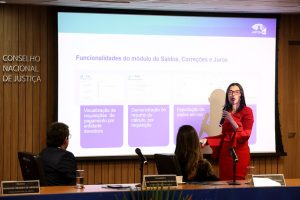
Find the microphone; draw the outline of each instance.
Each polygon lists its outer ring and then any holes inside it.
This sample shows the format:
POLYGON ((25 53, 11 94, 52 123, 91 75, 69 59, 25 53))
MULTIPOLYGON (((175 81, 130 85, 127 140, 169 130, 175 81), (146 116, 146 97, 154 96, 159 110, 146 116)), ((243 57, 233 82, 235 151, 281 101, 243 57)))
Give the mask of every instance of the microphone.
POLYGON ((145 156, 144 156, 139 148, 136 148, 135 151, 137 154, 139 158, 142 163, 147 164, 147 160, 145 156))
POLYGON ((231 147, 230 150, 231 155, 234 161, 234 162, 238 162, 238 157, 233 147, 231 147))
MULTIPOLYGON (((225 119, 222 115, 222 117, 220 121, 219 126, 220 128, 223 124, 225 120, 225 119)), ((228 106, 229 105, 225 105, 223 109, 224 110, 222 111, 227 110, 228 106)))

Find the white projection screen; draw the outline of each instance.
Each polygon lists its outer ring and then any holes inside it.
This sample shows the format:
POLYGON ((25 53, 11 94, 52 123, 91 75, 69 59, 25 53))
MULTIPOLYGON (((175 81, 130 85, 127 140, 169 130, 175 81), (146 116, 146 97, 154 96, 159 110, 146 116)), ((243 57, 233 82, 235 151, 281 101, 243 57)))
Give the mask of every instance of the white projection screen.
MULTIPOLYGON (((249 142, 251 153, 276 153, 275 125, 276 89, 276 46, 277 18, 269 16, 263 18, 259 16, 196 16, 175 14, 119 13, 96 13, 63 11, 58 13, 58 120, 69 125, 72 137, 68 149, 74 153, 76 157, 123 157, 136 155, 135 148, 140 148, 145 155, 152 155, 156 153, 173 153, 175 149, 177 131, 180 126, 186 124, 192 125, 199 133, 200 138, 221 134, 219 124, 227 86, 234 81, 243 85, 247 105, 253 109, 255 121, 249 142)), ((203 152, 210 153, 211 149, 207 148, 203 152)))

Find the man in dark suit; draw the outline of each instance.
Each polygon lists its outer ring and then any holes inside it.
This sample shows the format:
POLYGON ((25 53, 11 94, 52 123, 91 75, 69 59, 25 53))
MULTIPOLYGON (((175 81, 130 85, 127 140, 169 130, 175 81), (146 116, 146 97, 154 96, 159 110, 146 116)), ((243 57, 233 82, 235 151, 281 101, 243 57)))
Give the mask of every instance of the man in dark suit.
POLYGON ((59 122, 55 122, 50 125, 47 131, 47 148, 43 149, 40 154, 41 161, 44 171, 46 177, 47 185, 51 186, 58 185, 75 185, 76 181, 76 171, 77 167, 76 160, 73 154, 65 149, 68 147, 70 134, 69 133, 69 129, 67 125, 59 122))

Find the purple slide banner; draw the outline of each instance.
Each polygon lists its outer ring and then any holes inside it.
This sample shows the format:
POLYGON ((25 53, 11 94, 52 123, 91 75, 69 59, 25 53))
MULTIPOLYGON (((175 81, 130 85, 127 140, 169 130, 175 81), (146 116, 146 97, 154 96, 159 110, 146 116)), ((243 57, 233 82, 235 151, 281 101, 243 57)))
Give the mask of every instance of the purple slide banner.
POLYGON ((109 106, 111 105, 82 105, 80 108, 80 143, 83 148, 106 148, 121 147, 123 144, 123 106, 119 105, 109 106))
POLYGON ((128 142, 129 146, 133 147, 166 146, 169 144, 169 105, 129 105, 128 108, 128 142))

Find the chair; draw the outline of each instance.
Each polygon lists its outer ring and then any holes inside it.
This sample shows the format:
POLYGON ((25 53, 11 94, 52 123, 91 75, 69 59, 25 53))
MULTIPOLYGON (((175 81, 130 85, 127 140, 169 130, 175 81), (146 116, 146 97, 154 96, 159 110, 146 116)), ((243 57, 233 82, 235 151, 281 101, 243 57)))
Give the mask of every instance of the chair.
POLYGON ((177 157, 173 154, 154 154, 154 158, 156 165, 158 173, 159 174, 174 174, 178 176, 181 176, 182 174, 179 162, 178 163, 177 157))
POLYGON ((24 180, 38 180, 40 181, 40 185, 43 186, 47 185, 45 176, 39 157, 39 155, 37 155, 27 152, 18 152, 18 157, 21 169, 22 175, 24 180))

